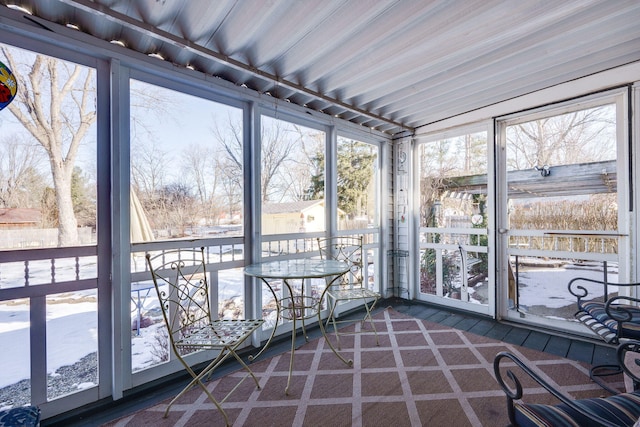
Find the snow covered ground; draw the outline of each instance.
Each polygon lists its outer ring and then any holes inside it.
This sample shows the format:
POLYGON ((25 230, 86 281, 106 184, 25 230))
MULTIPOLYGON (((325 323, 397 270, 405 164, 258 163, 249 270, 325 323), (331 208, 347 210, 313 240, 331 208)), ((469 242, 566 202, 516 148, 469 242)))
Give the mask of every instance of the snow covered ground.
MULTIPOLYGON (((86 355, 97 351, 97 321, 95 295, 94 290, 68 295, 59 295, 47 305, 47 369, 51 374, 63 366, 72 364, 86 355)), ((519 269, 520 291, 520 304, 525 307, 542 306, 557 308, 575 304, 575 299, 569 293, 566 287, 569 280, 577 275, 602 279, 602 267, 596 264, 584 266, 567 265, 561 268, 555 268, 540 266, 519 269)), ((0 388, 12 384, 29 377, 29 308, 27 300, 15 302, 0 302, 0 347, 11 351, 0 351, 0 364, 3 368, 0 377, 0 388)), ((136 329, 132 327, 132 363, 134 372, 145 368, 158 362, 158 343, 156 335, 163 328, 154 289, 150 289, 149 295, 142 301, 141 314, 158 322, 146 327, 142 327, 138 336, 136 329)), ((242 268, 219 272, 220 301, 236 298, 242 298, 244 279, 242 268)), ((263 301, 268 301, 273 298, 263 286, 263 301)), ((611 272, 608 279, 614 283, 617 279, 617 272, 611 272)), ((136 306, 132 303, 132 319, 136 319, 136 306)))
MULTIPOLYGON (((48 333, 47 347, 48 368, 49 372, 53 372, 62 366, 72 364, 84 356, 97 350, 96 304, 88 302, 75 303, 49 304, 47 309, 48 317, 47 327, 48 333)), ((0 346, 4 349, 0 353, 0 363, 3 368, 0 377, 0 387, 5 386, 30 377, 29 366, 30 355, 29 336, 29 307, 27 303, 12 305, 0 302, 0 346)))
MULTIPOLYGON (((538 306, 544 306, 550 308, 560 308, 568 306, 575 307, 576 299, 567 289, 568 282, 575 277, 582 277, 597 280, 603 280, 603 269, 600 263, 583 263, 581 264, 568 264, 560 268, 555 268, 542 264, 526 266, 519 269, 519 298, 520 305, 529 307, 538 306)), ((601 295, 602 286, 581 281, 581 285, 588 290, 590 295, 601 295)), ((617 269, 609 266, 607 280, 614 283, 618 281, 617 269)), ((608 292, 617 292, 617 287, 611 285, 608 292)))
MULTIPOLYGON (((47 299, 47 370, 51 375, 62 366, 71 365, 86 355, 97 351, 97 313, 96 290, 90 290, 71 294, 58 294, 47 299)), ((166 335, 153 283, 151 281, 132 285, 131 317, 132 321, 132 370, 135 372, 159 363, 162 352, 162 340, 158 341, 158 336, 166 335), (141 328, 137 330, 138 305, 140 306, 141 328), (150 320, 152 324, 146 327, 145 322, 150 320)), ((29 360, 30 356, 29 335, 29 304, 27 299, 0 303, 0 348, 13 350, 0 352, 0 364, 3 368, 0 374, 0 388, 30 377, 29 360)), ((220 301, 235 300, 237 304, 243 305, 244 272, 241 268, 219 271, 219 281, 220 301)), ((263 286, 263 301, 267 302, 273 299, 269 290, 263 286)), ((223 313, 227 317, 233 313, 223 313)))

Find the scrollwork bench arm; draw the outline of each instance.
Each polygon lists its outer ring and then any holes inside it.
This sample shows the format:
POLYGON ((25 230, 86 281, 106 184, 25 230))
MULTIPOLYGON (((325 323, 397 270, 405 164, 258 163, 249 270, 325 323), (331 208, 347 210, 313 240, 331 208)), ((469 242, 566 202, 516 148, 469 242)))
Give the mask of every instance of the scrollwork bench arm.
POLYGON ((513 426, 517 426, 515 412, 514 401, 522 399, 523 395, 523 389, 520 381, 510 368, 506 370, 506 375, 513 384, 512 388, 505 382, 500 369, 500 364, 502 360, 507 359, 514 363, 541 386, 544 388, 561 402, 577 412, 593 420, 594 426, 615 427, 615 425, 599 416, 583 405, 561 391, 553 387, 536 372, 528 366, 514 354, 509 352, 500 352, 495 356, 493 364, 495 377, 498 383, 505 393, 507 398, 508 412, 509 420, 513 426))

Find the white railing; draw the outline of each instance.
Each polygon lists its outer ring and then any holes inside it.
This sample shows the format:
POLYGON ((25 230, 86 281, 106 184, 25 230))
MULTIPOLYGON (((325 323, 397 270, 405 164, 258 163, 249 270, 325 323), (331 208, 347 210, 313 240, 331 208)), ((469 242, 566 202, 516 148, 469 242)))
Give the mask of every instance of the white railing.
MULTIPOLYGON (((12 305, 15 300, 22 300, 32 322, 27 338, 31 344, 30 363, 22 359, 20 363, 37 367, 37 373, 30 376, 32 395, 31 403, 43 404, 56 397, 48 395, 47 355, 45 351, 37 351, 49 347, 51 337, 46 333, 48 298, 64 293, 81 294, 87 299, 87 291, 96 303, 98 292, 98 250, 96 245, 59 248, 46 248, 0 251, 0 304, 12 305)), ((140 289, 147 289, 151 278, 145 257, 146 253, 160 254, 164 251, 179 248, 205 248, 207 268, 214 279, 211 283, 214 302, 218 307, 224 306, 226 295, 223 288, 227 277, 232 273, 234 282, 228 285, 242 294, 233 300, 244 304, 244 277, 239 270, 246 265, 247 249, 242 236, 190 239, 135 243, 131 245, 131 268, 130 273, 132 297, 132 318, 136 323, 133 333, 138 334, 141 320, 140 289)), ((262 260, 272 259, 314 256, 318 253, 317 240, 324 233, 262 236, 262 260)), ((375 254, 379 249, 378 230, 368 229, 363 233, 358 229, 358 234, 365 234, 365 248, 375 254)), ((89 392, 92 397, 83 397, 79 401, 96 399, 95 389, 89 388, 81 392, 89 392)), ((269 308, 263 292, 263 311, 269 308)), ((128 327, 128 319, 122 319, 122 325, 128 327)), ((374 257, 373 265, 378 270, 379 264, 374 257)), ((97 327, 81 323, 77 327, 97 327)), ((93 315, 96 320, 99 316, 97 307, 93 315)), ((144 292, 151 301, 154 294, 144 292)), ((355 234, 352 230, 340 234, 355 234)), ((277 332, 287 333, 286 328, 277 332)), ((98 304, 100 311, 105 307, 98 304)))
POLYGON ((9 251, 0 251, 0 301, 4 301, 19 298, 26 298, 76 290, 84 290, 97 287, 97 267, 96 262, 97 246, 79 246, 77 247, 13 250, 9 251))
POLYGON ((461 247, 468 252, 478 252, 487 253, 486 245, 481 245, 481 236, 487 236, 487 229, 483 228, 448 228, 426 227, 420 227, 420 248, 424 249, 428 248, 437 249, 459 250, 461 247), (472 243, 473 239, 477 243, 472 243))
POLYGON ((595 261, 618 261, 618 244, 619 238, 624 236, 615 232, 607 231, 561 230, 510 230, 508 242, 510 254, 516 256, 529 256, 546 257, 551 256, 555 258, 577 259, 595 261))

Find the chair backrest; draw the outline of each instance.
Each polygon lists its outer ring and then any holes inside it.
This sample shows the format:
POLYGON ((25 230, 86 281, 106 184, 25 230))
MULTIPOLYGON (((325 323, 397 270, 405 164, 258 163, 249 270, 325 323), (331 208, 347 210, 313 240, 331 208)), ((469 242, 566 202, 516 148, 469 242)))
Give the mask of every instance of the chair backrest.
POLYGON ((355 286, 364 286, 366 272, 364 269, 366 257, 363 248, 363 240, 362 236, 335 236, 337 237, 321 238, 317 238, 320 255, 322 259, 332 259, 349 263, 351 267, 350 273, 343 276, 342 284, 349 284, 355 286))
POLYGON ((204 247, 198 250, 190 249, 181 249, 166 251, 159 255, 153 256, 147 254, 146 258, 149 266, 164 318, 169 333, 172 346, 176 349, 176 342, 188 337, 191 332, 211 323, 212 319, 210 306, 208 278, 205 266, 204 247))

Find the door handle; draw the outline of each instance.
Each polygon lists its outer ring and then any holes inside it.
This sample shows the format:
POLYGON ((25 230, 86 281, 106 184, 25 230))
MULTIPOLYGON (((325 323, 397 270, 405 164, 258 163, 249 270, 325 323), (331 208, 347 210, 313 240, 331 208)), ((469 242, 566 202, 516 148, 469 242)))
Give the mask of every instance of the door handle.
POLYGON ((497 233, 504 234, 508 233, 509 229, 503 228, 499 228, 497 233))

